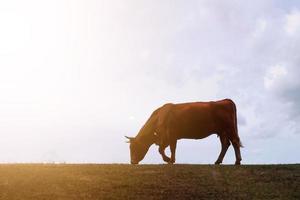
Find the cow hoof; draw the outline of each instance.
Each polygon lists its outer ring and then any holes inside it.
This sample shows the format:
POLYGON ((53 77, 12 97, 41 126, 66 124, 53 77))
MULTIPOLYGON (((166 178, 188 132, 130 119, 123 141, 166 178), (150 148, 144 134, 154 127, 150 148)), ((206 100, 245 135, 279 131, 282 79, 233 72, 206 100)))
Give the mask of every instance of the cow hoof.
POLYGON ((175 162, 175 160, 171 160, 167 163, 170 164, 174 164, 175 162))
POLYGON ((169 159, 171 160, 167 163, 172 164, 176 163, 175 162, 175 160, 173 159, 169 159))
POLYGON ((236 165, 241 165, 240 161, 236 161, 235 164, 236 165))
POLYGON ((166 157, 162 159, 164 160, 164 161, 168 163, 169 163, 171 159, 167 157, 166 157))
POLYGON ((222 163, 220 161, 216 161, 215 164, 216 165, 220 165, 222 163))

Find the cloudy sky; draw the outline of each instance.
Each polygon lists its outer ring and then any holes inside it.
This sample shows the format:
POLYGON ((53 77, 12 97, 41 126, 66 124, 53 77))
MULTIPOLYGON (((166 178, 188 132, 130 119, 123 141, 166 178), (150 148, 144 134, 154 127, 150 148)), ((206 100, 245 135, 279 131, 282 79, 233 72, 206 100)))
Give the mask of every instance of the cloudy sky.
MULTIPOLYGON (((186 1, 135 1, 57 0, 50 1, 26 0, 0 1, 0 162, 66 162, 129 163, 129 150, 123 135, 135 136, 153 110, 167 102, 203 101, 230 98, 236 102, 238 111, 239 133, 244 146, 242 150, 243 162, 248 164, 263 163, 300 163, 300 123, 300 1, 270 0, 239 1, 235 0, 221 1, 214 0, 186 1)), ((177 149, 177 163, 214 163, 220 150, 219 138, 213 135, 203 140, 180 140, 177 149)), ((153 145, 142 163, 162 163, 157 147, 153 145)), ((234 153, 231 147, 225 157, 225 163, 234 163, 234 153)))

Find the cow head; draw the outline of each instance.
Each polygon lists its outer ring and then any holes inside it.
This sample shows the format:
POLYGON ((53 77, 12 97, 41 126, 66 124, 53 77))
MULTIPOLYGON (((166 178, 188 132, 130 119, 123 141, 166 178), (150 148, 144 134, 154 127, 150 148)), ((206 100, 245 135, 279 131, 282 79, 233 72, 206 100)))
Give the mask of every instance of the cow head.
POLYGON ((144 144, 136 139, 137 138, 125 136, 128 140, 129 139, 128 143, 130 143, 130 150, 131 164, 138 164, 145 156, 149 148, 150 147, 146 144, 144 144))

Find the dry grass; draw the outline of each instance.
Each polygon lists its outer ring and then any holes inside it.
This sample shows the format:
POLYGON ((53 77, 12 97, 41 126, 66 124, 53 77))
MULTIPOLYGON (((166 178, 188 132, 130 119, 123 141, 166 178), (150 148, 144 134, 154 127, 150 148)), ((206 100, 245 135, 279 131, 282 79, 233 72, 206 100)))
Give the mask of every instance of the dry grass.
POLYGON ((0 199, 18 199, 22 200, 31 199, 37 200, 42 199, 148 199, 254 199, 300 199, 300 165, 285 165, 233 166, 193 165, 118 165, 114 164, 108 165, 71 165, 61 164, 55 165, 49 164, 45 165, 41 164, 19 164, 15 165, 0 165, 0 199))

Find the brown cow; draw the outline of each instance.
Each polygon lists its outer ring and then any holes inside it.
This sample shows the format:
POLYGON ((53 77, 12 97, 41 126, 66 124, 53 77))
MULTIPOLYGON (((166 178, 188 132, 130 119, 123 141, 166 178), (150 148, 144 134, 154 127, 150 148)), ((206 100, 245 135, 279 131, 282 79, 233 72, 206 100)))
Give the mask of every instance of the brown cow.
POLYGON ((151 145, 155 143, 155 144, 159 145, 159 152, 165 162, 171 163, 175 163, 175 153, 177 141, 179 139, 201 139, 213 134, 217 134, 220 138, 222 148, 218 158, 214 164, 221 164, 227 150, 232 142, 235 152, 236 160, 235 164, 239 166, 241 159, 242 161, 240 150, 242 146, 240 139, 238 135, 237 124, 236 107, 233 101, 229 99, 223 99, 225 100, 206 102, 199 102, 175 104, 166 104, 154 111, 143 127, 141 129, 136 137, 128 137, 130 144, 130 148, 131 164, 138 164, 143 159, 151 145), (171 154, 171 159, 165 153, 165 148, 170 146, 171 154))

